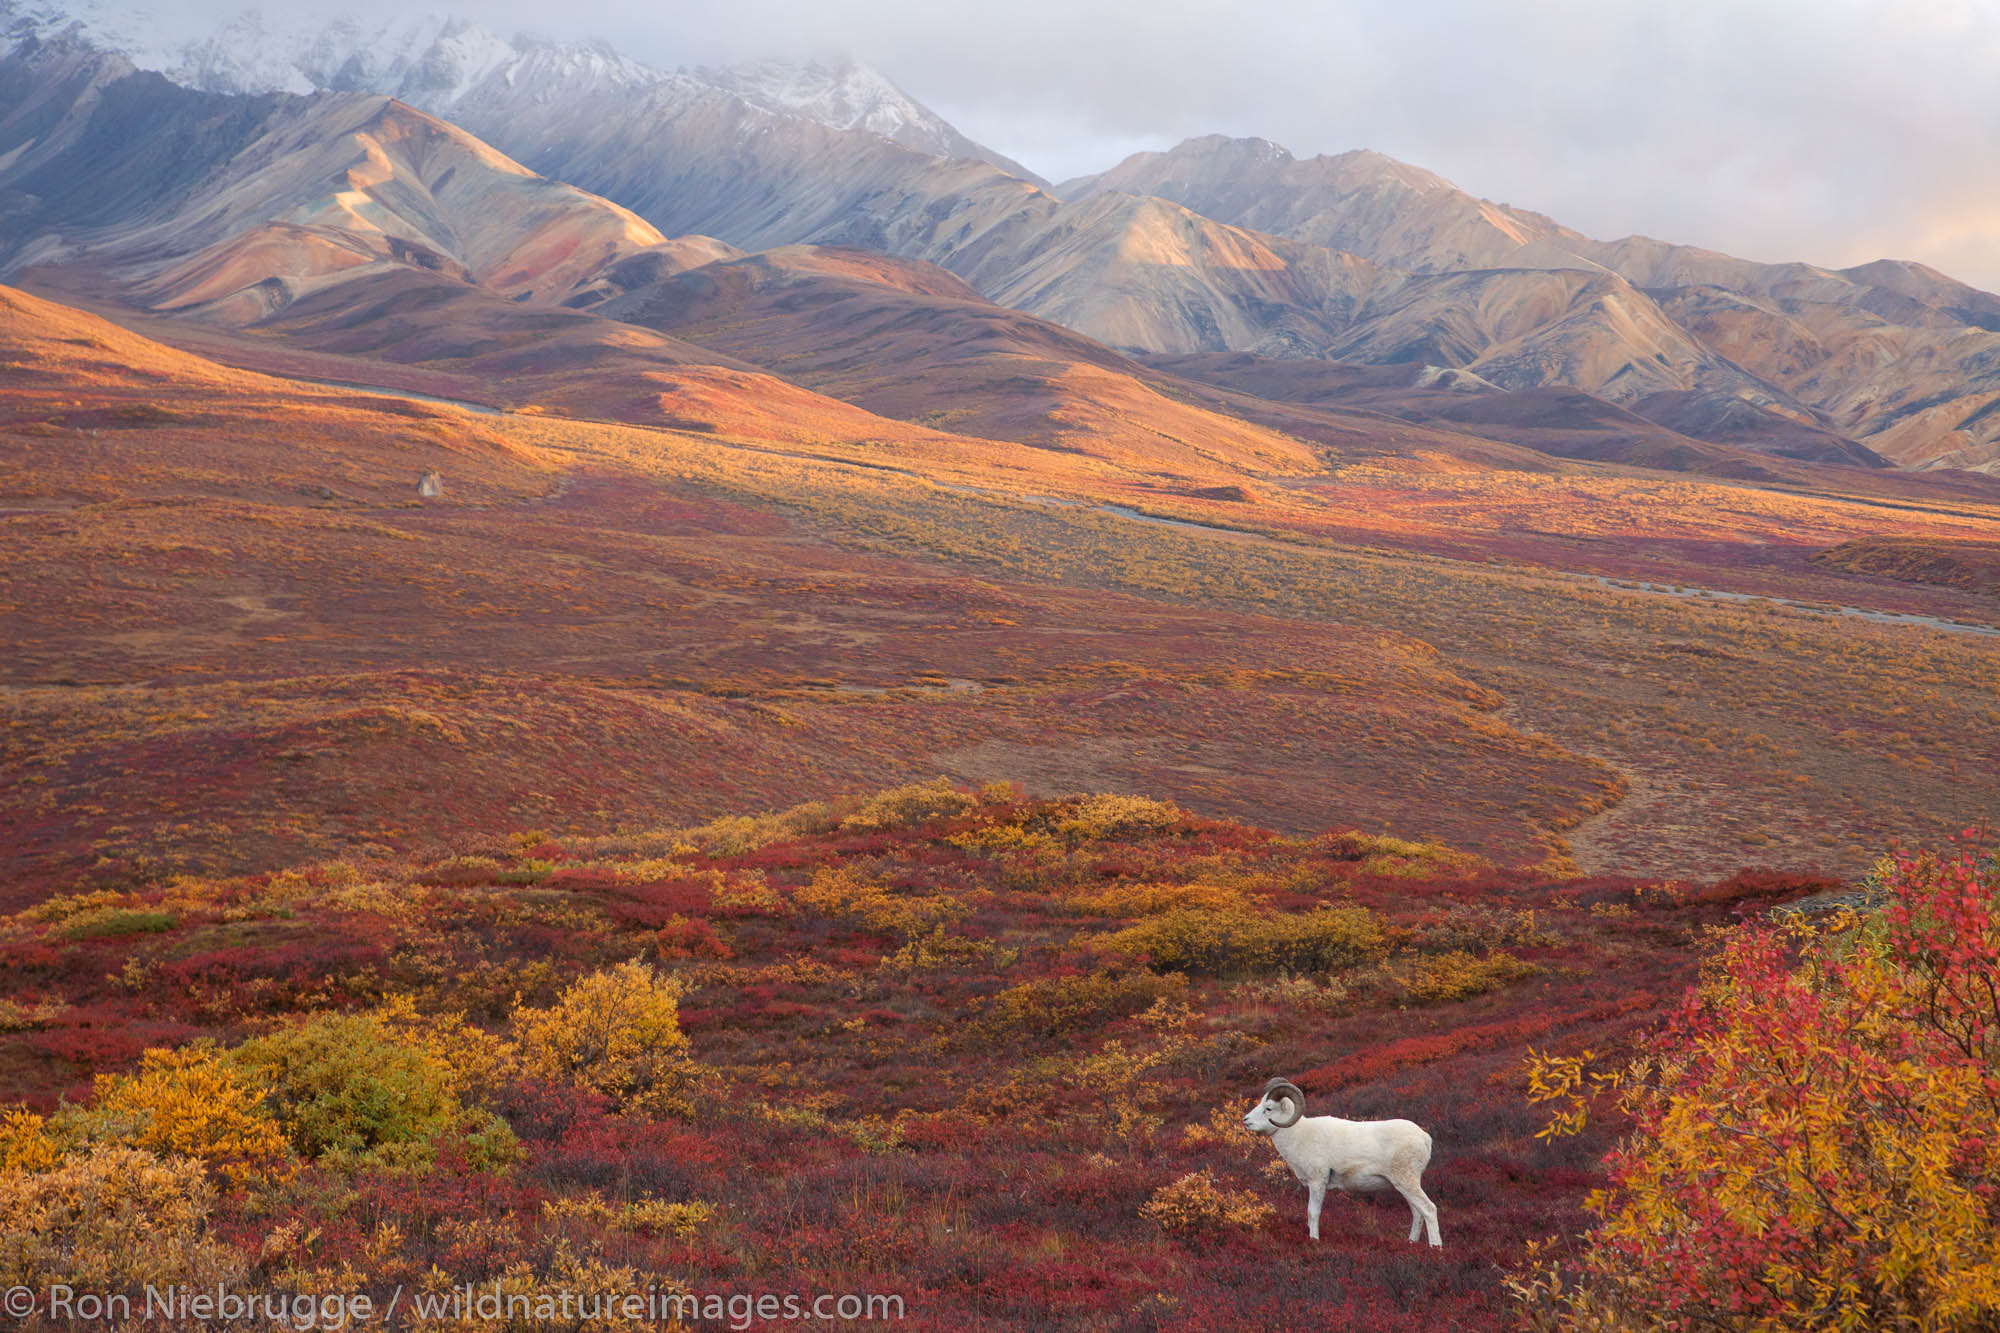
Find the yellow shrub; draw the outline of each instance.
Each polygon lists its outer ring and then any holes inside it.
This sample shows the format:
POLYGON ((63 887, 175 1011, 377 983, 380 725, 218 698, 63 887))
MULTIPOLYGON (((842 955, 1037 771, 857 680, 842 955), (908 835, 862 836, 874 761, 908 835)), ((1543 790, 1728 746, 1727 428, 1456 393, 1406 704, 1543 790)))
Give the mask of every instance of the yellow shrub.
POLYGON ((1519 910, 1487 902, 1449 904, 1422 923, 1418 932, 1426 949, 1441 951, 1456 949, 1480 953, 1498 947, 1545 947, 1559 942, 1559 936, 1547 929, 1533 909, 1519 910))
POLYGON ((53 1167, 61 1156, 61 1148, 57 1140, 48 1133, 45 1119, 23 1107, 13 1107, 0 1114, 0 1171, 41 1171, 53 1167))
POLYGON ((1382 835, 1350 833, 1333 834, 1325 843, 1333 853, 1346 859, 1359 860, 1362 873, 1395 878, 1430 878, 1449 873, 1470 874, 1491 868, 1490 863, 1479 857, 1438 843, 1418 842, 1382 835))
POLYGON ((1162 976, 1146 972, 1123 976, 1098 972, 1082 976, 1051 978, 1017 984, 996 995, 966 1034, 982 1042, 1052 1039, 1067 1033, 1088 1029, 1145 1011, 1161 999, 1184 1000, 1189 990, 1185 977, 1162 976))
POLYGON ((1541 974, 1543 968, 1504 952, 1496 952, 1482 957, 1457 950, 1417 959, 1394 974, 1410 998, 1420 1003, 1436 1003, 1460 1000, 1500 988, 1514 981, 1541 974))
POLYGON ((18 913, 13 920, 53 923, 66 921, 75 916, 136 905, 138 900, 131 895, 113 890, 96 890, 76 894, 52 896, 18 913))
POLYGON ((187 1159, 164 1160, 150 1152, 107 1143, 72 1156, 46 1171, 0 1171, 0 1283, 43 1288, 56 1281, 83 1291, 124 1291, 149 1283, 204 1288, 235 1281, 244 1267, 238 1255, 207 1235, 207 1221, 216 1194, 200 1163, 187 1159))
POLYGON ((713 1205, 695 1200, 678 1202, 650 1199, 630 1202, 624 1205, 618 1214, 618 1224, 624 1229, 648 1235, 669 1235, 679 1239, 688 1239, 714 1219, 716 1211, 713 1205))
POLYGON ((1138 796, 1099 794, 1078 799, 1065 815, 1053 822, 1051 832, 1057 837, 1077 842, 1148 832, 1172 826, 1185 818, 1185 813, 1172 804, 1138 796))
POLYGON ((55 1122, 60 1131, 88 1141, 120 1144, 165 1156, 194 1157, 240 1180, 290 1156, 283 1130, 264 1103, 263 1093, 250 1076, 210 1042, 201 1042, 183 1048, 147 1050, 136 1073, 98 1077, 95 1104, 87 1110, 65 1112, 55 1122))
POLYGON ((1049 1071, 1080 1092, 1116 1086, 1125 1094, 1105 1101, 1080 1103, 1086 1118, 1096 1119, 1107 1114, 1114 1120, 1110 1130, 1122 1139, 1144 1142, 1165 1122, 1163 1117, 1143 1109, 1152 1091, 1141 1083, 1196 1054, 1206 1043, 1193 1031, 1194 1014, 1185 1004, 1163 997, 1137 1018, 1146 1035, 1131 1045, 1119 1039, 1106 1040, 1097 1048, 1049 1071))
POLYGON ((266 1099, 291 1144, 302 1154, 322 1162, 421 1170, 429 1167, 438 1140, 458 1132, 476 1160, 496 1165, 511 1159, 515 1148, 510 1131, 491 1114, 466 1115, 452 1088, 456 1075, 441 1060, 374 1015, 319 1012, 247 1042, 231 1053, 231 1060, 266 1091, 266 1099))
POLYGON ((561 1223, 572 1219, 621 1231, 688 1239, 715 1217, 714 1205, 699 1201, 670 1202, 658 1199, 644 1199, 615 1204, 594 1193, 548 1200, 541 1207, 545 1221, 561 1223))
POLYGON ((4 920, 9 933, 19 932, 33 923, 48 923, 54 927, 54 934, 77 939, 161 932, 172 929, 180 921, 176 912, 143 902, 138 896, 107 889, 76 894, 54 896, 4 920))
POLYGON ((1323 983, 1304 976, 1281 975, 1274 977, 1249 981, 1236 985, 1231 992, 1241 1003, 1266 1004, 1292 1011, 1333 1013, 1342 1010, 1349 995, 1348 987, 1336 979, 1328 979, 1323 983))
POLYGON ((850 831, 868 831, 907 826, 963 814, 978 806, 978 798, 954 788, 946 778, 940 777, 930 782, 889 789, 867 798, 860 807, 840 822, 840 829, 850 831))
POLYGON ((1181 1141, 1185 1147, 1201 1150, 1206 1156, 1226 1151, 1241 1160, 1262 1159, 1260 1138, 1246 1129, 1241 1120, 1242 1105, 1233 1103, 1211 1108, 1206 1123, 1191 1123, 1182 1127, 1181 1141))
POLYGON ((876 1155, 888 1155, 903 1150, 903 1128, 901 1122, 874 1115, 867 1115, 849 1120, 830 1121, 829 1128, 849 1139, 864 1151, 876 1155))
POLYGON ((694 984, 729 988, 769 984, 819 986, 852 984, 853 976, 849 971, 811 958, 793 957, 769 963, 740 964, 728 962, 703 962, 689 970, 694 984))
POLYGON ((420 1014, 413 998, 407 995, 390 996, 372 1015, 404 1043, 421 1050, 442 1073, 452 1095, 464 1100, 493 1092, 516 1072, 520 1056, 511 1041, 466 1022, 462 1013, 420 1014))
POLYGON ((317 903, 327 896, 358 888, 364 883, 364 877, 358 868, 345 862, 336 861, 312 866, 302 866, 279 871, 270 876, 258 898, 259 906, 268 912, 299 903, 317 903))
POLYGON ((1323 907, 1308 913, 1259 915, 1241 910, 1210 912, 1185 909, 1150 918, 1100 938, 1099 946, 1122 955, 1146 958, 1155 970, 1219 976, 1322 972, 1347 967, 1381 953, 1385 942, 1381 927, 1367 909, 1323 907))
POLYGON ((1080 914, 1108 917, 1136 917, 1156 915, 1180 909, 1210 912, 1240 911, 1250 909, 1251 901, 1241 889, 1206 882, 1184 883, 1141 883, 1113 882, 1097 891, 1069 899, 1065 905, 1080 914))
POLYGON ((724 816, 686 831, 690 843, 718 856, 740 855, 786 835, 786 831, 771 817, 760 818, 748 816, 724 816))
POLYGON ((998 971, 1011 966, 1018 957, 1018 950, 1005 948, 992 941, 950 934, 941 925, 926 934, 913 938, 885 962, 887 967, 901 971, 963 970, 998 971))
POLYGON ((1251 1192, 1225 1189, 1210 1169, 1185 1175, 1155 1191, 1139 1213, 1171 1234, 1214 1232, 1228 1228, 1255 1229, 1273 1216, 1275 1210, 1251 1192))
POLYGON ((1865 916, 1849 911, 1740 925, 1719 936, 1721 951, 1705 960, 1701 983, 1637 1060, 1605 1069, 1583 1055, 1530 1054, 1529 1094, 1558 1108, 1544 1137, 1570 1134, 1613 1107, 1625 1136, 1606 1163, 1606 1184, 1586 1201, 1597 1222, 1565 1259, 1545 1249, 1509 1282, 1526 1327, 1570 1333, 1608 1328, 1713 1329, 1737 1333, 1970 1333, 2000 1328, 2000 1229, 1996 1229, 1994 1183, 2000 1180, 2000 1027, 1995 1020, 1994 961, 2000 954, 2000 854, 1974 843, 1949 856, 1901 855, 1877 878, 1890 904, 1865 916))
POLYGON ((676 843, 686 845, 690 850, 697 847, 717 856, 737 855, 786 838, 814 835, 831 830, 838 822, 827 804, 815 802, 760 816, 725 816, 672 835, 676 843))
POLYGON ((320 909, 375 914, 394 920, 413 920, 418 906, 408 886, 378 879, 360 879, 344 882, 327 890, 315 903, 320 909))
POLYGON ((6 1033, 35 1030, 49 1025, 61 1017, 65 1008, 60 1002, 46 1001, 31 1005, 0 999, 0 1033, 6 1033))
POLYGON ((502 863, 491 857, 472 854, 460 854, 434 863, 428 868, 433 871, 447 871, 496 873, 503 869, 502 863))
POLYGON ((809 883, 794 890, 792 899, 797 907, 830 918, 849 921, 868 931, 899 934, 907 939, 925 934, 936 927, 966 914, 963 905, 949 899, 895 895, 882 886, 865 881, 852 871, 842 868, 824 868, 816 872, 809 883))
POLYGON ((554 1007, 517 1009, 515 1024, 523 1065, 531 1073, 588 1087, 609 1097, 621 1109, 648 1114, 691 1114, 688 1093, 699 1072, 678 1022, 678 1001, 684 990, 680 982, 635 961, 582 977, 562 993, 554 1007))
POLYGON ((978 828, 950 836, 944 841, 961 850, 978 853, 1031 852, 1048 852, 1058 849, 1058 843, 1045 832, 1010 823, 978 828))

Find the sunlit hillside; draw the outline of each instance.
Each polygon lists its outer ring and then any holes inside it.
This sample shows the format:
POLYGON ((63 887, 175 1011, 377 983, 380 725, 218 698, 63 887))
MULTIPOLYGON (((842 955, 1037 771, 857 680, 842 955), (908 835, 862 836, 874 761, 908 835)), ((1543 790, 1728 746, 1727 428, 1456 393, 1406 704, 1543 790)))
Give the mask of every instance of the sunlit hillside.
POLYGON ((9 297, 7 616, 12 679, 8 793, 19 903, 70 883, 120 884, 177 869, 250 870, 369 845, 414 850, 466 832, 541 823, 588 835, 933 775, 1022 782, 1038 793, 1124 788, 1305 833, 1339 823, 1441 837, 1506 862, 1713 875, 1760 862, 1859 870, 1887 840, 1942 837, 1982 815, 2000 721, 1991 683, 2000 636, 1895 617, 1977 618, 1989 599, 1975 589, 1824 569, 1811 554, 1866 530, 1948 542, 1994 529, 1968 502, 1895 507, 1700 481, 1526 473, 1397 473, 1381 462, 1302 489, 1252 480, 1256 502, 1173 493, 1076 456, 943 435, 956 453, 875 465, 886 445, 862 442, 805 453, 783 441, 464 409, 234 372, 28 297, 9 297), (1676 596, 1632 580, 1685 581, 1806 603, 1676 596), (1842 604, 1887 614, 1886 622, 1810 609, 1842 604), (1600 580, 1550 568, 1565 551, 1600 580))

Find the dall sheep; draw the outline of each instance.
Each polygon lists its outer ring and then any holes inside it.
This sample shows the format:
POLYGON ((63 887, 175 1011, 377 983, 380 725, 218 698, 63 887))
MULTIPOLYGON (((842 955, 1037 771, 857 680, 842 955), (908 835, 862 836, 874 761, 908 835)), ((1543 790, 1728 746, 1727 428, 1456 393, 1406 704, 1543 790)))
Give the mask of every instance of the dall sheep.
POLYGON ((1356 1191, 1394 1188, 1410 1206, 1413 1216, 1409 1239, 1414 1242, 1426 1230, 1430 1246, 1442 1247, 1436 1208, 1421 1186, 1421 1176, 1431 1156, 1432 1137, 1410 1120, 1352 1121, 1330 1116, 1303 1118, 1304 1094, 1285 1078, 1271 1078, 1258 1101, 1244 1117, 1245 1127, 1270 1139, 1277 1152, 1309 1192, 1308 1227, 1310 1238, 1319 1240, 1319 1220, 1327 1188, 1356 1191))

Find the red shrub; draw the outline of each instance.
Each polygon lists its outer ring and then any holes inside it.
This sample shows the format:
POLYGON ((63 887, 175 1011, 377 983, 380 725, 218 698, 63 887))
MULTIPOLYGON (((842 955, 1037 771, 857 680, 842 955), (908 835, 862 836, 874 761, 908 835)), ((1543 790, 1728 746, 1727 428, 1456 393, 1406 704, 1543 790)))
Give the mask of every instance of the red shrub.
POLYGON ((654 938, 661 957, 667 959, 699 958, 726 959, 733 957, 732 949, 718 936, 710 922, 697 918, 680 917, 671 920, 657 932, 654 938))

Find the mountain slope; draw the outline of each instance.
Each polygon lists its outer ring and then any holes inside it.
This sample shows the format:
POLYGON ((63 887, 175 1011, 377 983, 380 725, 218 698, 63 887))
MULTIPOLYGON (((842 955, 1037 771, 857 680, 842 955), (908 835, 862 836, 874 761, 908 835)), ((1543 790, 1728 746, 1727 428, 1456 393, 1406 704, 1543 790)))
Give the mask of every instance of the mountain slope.
MULTIPOLYGON (((603 235, 531 224, 537 207, 509 192, 506 245, 444 234, 426 220, 462 205, 423 194, 449 180, 414 160, 397 160, 387 183, 353 186, 383 168, 330 111, 323 130, 343 143, 320 169, 349 173, 349 186, 247 190, 238 216, 216 219, 228 254, 142 238, 189 267, 165 275, 152 300, 235 301, 227 318, 256 318, 330 275, 415 259, 540 303, 595 300, 590 284, 606 265, 667 236, 697 233, 752 252, 796 244, 860 247, 938 264, 985 296, 1134 354, 1247 352, 1463 371, 1511 390, 1578 388, 1649 418, 1677 433, 1786 456, 2000 469, 2000 300, 1910 265, 1868 265, 1843 275, 1802 265, 1758 265, 1681 245, 1593 241, 1536 214, 1474 199, 1430 173, 1366 152, 1303 161, 1257 140, 1201 139, 1071 184, 1063 200, 991 162, 956 154, 947 125, 859 66, 658 73, 598 46, 493 40, 462 22, 410 19, 369 31, 348 24, 299 55, 279 43, 270 57, 312 86, 374 86, 425 99, 533 171, 560 178, 632 211, 653 230, 603 220, 603 235), (254 261, 242 261, 233 221, 263 211, 254 261), (276 286, 225 291, 238 269, 272 269, 276 286), (396 225, 378 225, 368 210, 387 210, 396 225)), ((214 35, 181 77, 231 87, 271 86, 278 76, 253 61, 243 32, 214 35)), ((0 176, 24 196, 101 192, 101 186, 0 176)), ((207 102, 216 117, 280 116, 276 102, 207 102)), ((30 86, 15 98, 15 122, 41 126, 48 118, 30 86)), ((56 165, 86 182, 93 174, 75 152, 56 165)), ((360 138, 421 140, 407 127, 360 138)), ((243 123, 203 128, 224 143, 243 123)))
MULTIPOLYGON (((128 105, 94 141, 115 133, 143 157, 158 149, 142 129, 243 106, 257 109, 181 172, 136 219, 94 208, 62 222, 31 257, 53 263, 82 256, 144 303, 234 325, 256 325, 317 350, 407 355, 422 365, 503 366, 505 349, 528 337, 553 338, 547 361, 573 369, 560 385, 530 376, 537 400, 565 403, 620 365, 638 375, 634 392, 608 396, 631 419, 716 421, 730 415, 713 402, 691 412, 648 388, 658 366, 716 358, 700 351, 634 350, 628 336, 506 308, 476 290, 628 317, 604 298, 738 253, 724 243, 695 237, 668 242, 632 215, 570 187, 542 181, 459 130, 401 105, 355 94, 254 100, 193 93, 98 56, 111 98, 128 105), (282 312, 310 298, 297 319, 282 312)), ((617 117, 612 97, 551 102, 540 114, 563 125, 573 116, 613 137, 603 162, 677 154, 692 164, 690 175, 642 174, 647 196, 680 225, 758 235, 813 224, 843 240, 858 228, 863 245, 935 252, 1012 305, 1040 311, 1111 345, 1191 353, 1235 346, 1285 356, 1313 355, 1352 337, 1364 310, 1379 326, 1366 355, 1404 355, 1436 310, 1419 299, 1425 282, 1331 251, 1227 227, 1160 199, 1107 195, 1069 206, 978 163, 937 164, 878 138, 812 127, 767 135, 764 114, 697 87, 681 111, 642 135, 643 116, 617 117), (844 151, 852 156, 830 175, 846 193, 749 196, 731 189, 701 145, 723 125, 762 166, 824 171, 844 151)), ((950 411, 957 427, 1024 441, 1091 440, 1120 457, 1201 456, 1162 440, 1215 439, 1223 457, 1301 460, 1294 445, 1273 446, 1260 427, 1174 420, 1188 412, 1120 371, 1105 379, 1106 348, 1064 349, 1027 378, 992 358, 940 367, 902 334, 898 364, 878 376, 800 382, 897 416, 950 411), (949 377, 971 376, 986 388, 975 394, 949 377)), ((768 347, 723 339, 717 350, 791 374, 800 330, 760 323, 768 347)), ((136 162, 92 175, 94 156, 33 142, 48 175, 108 182, 139 170, 136 162)), ((1597 371, 1603 385, 1674 391, 1694 384, 1697 358, 1683 356, 1676 376, 1618 377, 1624 363, 1607 353, 1597 371)), ((98 118, 81 100, 47 126, 58 101, 26 95, 49 142, 65 142, 71 120, 98 118)), ((1316 442, 1352 451, 1361 423, 1290 421, 1316 442)), ((820 321, 811 336, 866 358, 852 331, 820 321)), ((46 50, 0 62, 18 82, 52 58, 46 50)), ((1461 439, 1422 443, 1456 457, 1481 448, 1461 439)), ((1503 282, 1546 285, 1555 275, 1514 274, 1503 282)), ((681 92, 655 88, 648 97, 676 104, 681 92)), ((76 291, 74 263, 58 285, 76 291)), ((842 308, 875 309, 873 297, 842 308)), ((1001 317, 989 306, 973 322, 1001 317)))
MULTIPOLYGON (((1311 422, 1323 413, 1354 424, 1376 418, 1373 434, 1422 428, 1490 442, 1485 456, 1463 449, 1417 448, 1416 457, 1474 459, 1490 467, 1535 471, 1535 455, 1625 464, 1661 470, 1819 487, 1832 481, 1816 464, 1846 464, 1867 468, 1880 479, 1882 461, 1838 436, 1801 424, 1782 448, 1773 450, 1768 420, 1756 420, 1749 447, 1731 441, 1725 428, 1694 436, 1660 423, 1689 411, 1688 403, 1663 403, 1664 394, 1640 400, 1647 416, 1574 389, 1548 386, 1507 391, 1466 372, 1412 364, 1365 365, 1310 359, 1271 359, 1242 353, 1208 354, 1148 358, 1148 364, 1173 375, 1235 393, 1236 412, 1307 438, 1322 439, 1311 422)), ((1836 484, 1855 486, 1860 479, 1849 475, 1836 484)))
POLYGON ((1158 195, 1225 222, 1356 254, 1379 264, 1419 274, 1470 269, 1599 267, 1570 246, 1578 237, 1546 218, 1471 197, 1433 173, 1366 150, 1300 160, 1269 140, 1213 135, 1189 140, 1169 151, 1135 154, 1105 173, 1064 182, 1057 190, 1066 199, 1079 200, 1106 193, 1158 195))
MULTIPOLYGON (((1178 354, 1232 350, 1291 356, 1376 356, 1396 353, 1438 336, 1451 316, 1425 303, 1393 299, 1410 278, 1403 270, 1325 245, 1266 234, 1156 195, 1097 190, 1066 202, 979 162, 941 162, 871 136, 774 120, 740 99, 686 80, 632 95, 577 82, 561 96, 526 98, 490 80, 458 102, 453 114, 527 163, 624 203, 666 233, 700 232, 752 251, 796 243, 865 247, 940 264, 995 301, 1065 324, 1123 351, 1178 354)), ((1799 425, 1825 432, 1831 424, 1761 376, 1737 367, 1673 327, 1647 294, 1627 285, 1615 303, 1584 320, 1559 323, 1526 347, 1481 341, 1458 365, 1491 355, 1509 361, 1514 382, 1543 385, 1580 366, 1593 372, 1581 386, 1627 403, 1660 392, 1699 393, 1694 403, 1676 401, 1674 426, 1702 433, 1710 421, 1730 420, 1730 439, 1754 448, 1766 434, 1775 449, 1797 449, 1799 425), (1663 376, 1651 370, 1664 353, 1671 364, 1663 376)), ((1487 302, 1568 318, 1543 298, 1544 279, 1518 266, 1484 281, 1487 302)), ((1482 257, 1501 254, 1498 213, 1478 222, 1482 257)), ((1545 267, 1582 267, 1573 256, 1550 250, 1545 267)), ((1506 254, 1519 258, 1520 244, 1504 236, 1506 254)))
MULTIPOLYGON (((1763 264, 1643 237, 1599 242, 1536 214, 1474 198, 1434 175, 1370 152, 1298 159, 1269 141, 1209 136, 1162 153, 1137 154, 1104 174, 1064 183, 1065 197, 1087 199, 1112 192, 1164 196, 1221 221, 1355 252, 1377 263, 1424 274, 1484 269, 1572 269, 1621 277, 1656 307, 1641 323, 1674 325, 1762 386, 1737 397, 1752 408, 1777 408, 1795 424, 1842 434, 1907 465, 2000 469, 2000 387, 2000 300, 1918 265, 1886 260, 1836 272, 1804 264, 1763 264)), ((1402 311, 1389 327, 1361 333, 1333 355, 1366 359, 1401 336, 1448 338, 1464 306, 1448 302, 1448 311, 1427 318, 1402 311)), ((1514 359, 1511 374, 1547 384, 1572 371, 1577 357, 1514 359)), ((1510 357, 1509 349, 1462 339, 1455 362, 1483 373, 1481 360, 1510 357)), ((1723 399, 1697 404, 1692 418, 1673 423, 1702 434, 1699 418, 1741 417, 1744 409, 1723 399)), ((1605 386, 1585 377, 1558 381, 1597 391, 1605 386)), ((1656 335, 1644 333, 1630 344, 1641 353, 1656 335)), ((1562 340, 1552 328, 1536 339, 1544 345, 1562 340)), ((1635 405, 1647 395, 1626 393, 1617 400, 1635 405)))
POLYGON ((557 302, 603 265, 666 239, 638 217, 604 200, 536 175, 456 127, 384 97, 358 94, 246 98, 191 92, 65 38, 21 43, 0 61, 0 190, 9 227, 0 243, 0 263, 11 269, 58 264, 83 267, 163 308, 205 306, 239 322, 265 314, 334 276, 373 265, 400 264, 445 273, 521 301, 557 302))
POLYGON ((476 399, 776 443, 941 461, 977 452, 967 440, 876 415, 663 334, 562 306, 623 259, 656 278, 738 254, 708 237, 666 239, 631 213, 578 189, 538 177, 456 127, 384 97, 354 93, 248 98, 193 92, 66 38, 22 44, 0 62, 0 89, 17 93, 0 111, 8 151, 0 186, 11 207, 4 257, 45 291, 115 301, 218 328, 206 343, 247 364, 309 366, 330 357, 328 375, 373 377, 365 363, 469 379, 476 399), (249 340, 230 341, 219 330, 245 330, 249 340))
POLYGON ((1147 469, 1296 474, 1318 470, 1316 453, 1298 439, 1172 397, 1151 381, 1161 378, 1069 329, 992 304, 950 274, 929 265, 856 250, 787 247, 651 280, 642 258, 612 269, 606 282, 631 285, 596 309, 613 319, 654 328, 755 363, 813 389, 882 413, 980 437, 1009 440, 1147 469))
POLYGON ((130 332, 108 321, 12 288, 0 287, 0 394, 6 405, 0 428, 12 466, 6 488, 13 503, 89 502, 170 494, 232 495, 297 504, 302 495, 334 494, 381 505, 412 497, 423 470, 446 471, 459 498, 482 502, 538 495, 548 488, 556 460, 487 429, 479 419, 457 410, 238 371, 130 332))
MULTIPOLYGON (((773 442, 935 460, 1006 456, 994 441, 1026 442, 1209 484, 1232 482, 1243 470, 1301 473, 1318 465, 1311 447, 1274 432, 1178 403, 1139 382, 1138 369, 1080 335, 991 305, 945 272, 880 256, 808 254, 756 260, 707 237, 667 240, 633 214, 570 186, 540 178, 459 129, 380 95, 245 98, 190 92, 101 53, 74 65, 76 43, 64 39, 0 60, 0 75, 22 89, 49 60, 54 92, 18 99, 28 109, 14 158, 47 179, 92 179, 105 188, 171 146, 146 126, 177 130, 224 107, 245 112, 201 154, 186 154, 170 183, 145 177, 128 206, 71 211, 24 192, 15 258, 48 290, 120 299, 306 352, 464 376, 494 387, 481 399, 773 442), (680 318, 653 320, 666 333, 620 321, 635 302, 608 299, 638 288, 648 310, 717 283, 788 304, 805 297, 838 316, 802 326, 771 309, 710 351, 670 336, 680 318), (775 378, 752 363, 799 355, 799 337, 813 338, 818 359, 877 360, 871 376, 838 376, 775 378), (95 145, 115 133, 132 149, 105 174, 95 145), (945 412, 955 435, 875 414, 873 406, 910 419, 945 412), (957 359, 926 354, 952 342, 979 351, 957 359)), ((258 364, 255 347, 223 342, 258 364)))
POLYGON ((153 289, 164 305, 213 298, 228 282, 225 248, 240 254, 242 236, 254 231, 275 246, 300 233, 333 231, 379 240, 396 258, 425 267, 460 266, 470 279, 517 300, 559 302, 605 264, 666 239, 637 216, 575 188, 540 178, 458 129, 384 97, 339 95, 291 103, 248 150, 220 166, 211 183, 225 184, 193 210, 119 236, 111 244, 119 253, 168 257, 203 243, 202 255, 161 275, 153 289))

